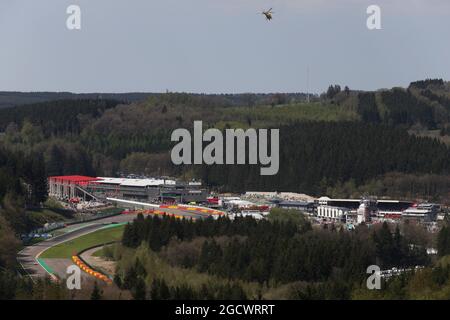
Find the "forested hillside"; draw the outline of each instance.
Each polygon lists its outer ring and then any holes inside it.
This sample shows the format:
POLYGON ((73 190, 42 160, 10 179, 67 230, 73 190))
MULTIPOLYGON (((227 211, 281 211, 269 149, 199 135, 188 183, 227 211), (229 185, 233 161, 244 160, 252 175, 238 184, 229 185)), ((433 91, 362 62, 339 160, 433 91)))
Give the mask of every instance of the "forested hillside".
MULTIPOLYGON (((15 266, 15 254, 19 247, 18 235, 36 227, 27 212, 34 208, 39 208, 46 199, 46 176, 72 174, 115 176, 122 173, 176 176, 182 178, 199 178, 213 189, 236 192, 252 190, 289 191, 342 197, 372 195, 450 203, 450 84, 441 80, 426 80, 413 83, 406 89, 398 88, 373 92, 360 92, 334 85, 327 92, 307 103, 303 94, 194 95, 178 93, 156 94, 139 103, 95 97, 79 100, 60 100, 0 109, 0 268, 8 270, 15 266), (280 170, 276 176, 260 176, 260 166, 174 166, 170 160, 171 132, 177 128, 192 129, 194 120, 203 120, 203 128, 280 128, 280 170)), ((143 286, 149 286, 152 297, 206 297, 259 297, 261 293, 254 289, 277 283, 273 290, 283 290, 285 285, 295 284, 290 293, 290 298, 365 297, 371 294, 358 287, 358 279, 345 276, 354 287, 332 280, 336 271, 348 275, 361 272, 361 266, 379 259, 384 267, 395 265, 426 264, 424 253, 404 246, 405 241, 395 232, 393 237, 386 227, 369 233, 342 234, 332 231, 311 231, 306 223, 294 228, 283 223, 257 224, 250 220, 231 224, 226 221, 197 223, 148 220, 141 220, 127 228, 122 254, 136 263, 136 271, 124 265, 118 280, 124 289, 131 289, 136 295, 143 286), (220 280, 216 286, 193 287, 166 282, 169 277, 142 284, 142 268, 136 260, 140 254, 157 261, 159 268, 187 272, 196 279, 233 279, 233 281, 220 280), (183 259, 179 252, 201 248, 193 260, 183 259), (313 253, 322 252, 320 269, 310 267, 318 265, 313 253), (346 259, 336 260, 330 250, 338 250, 346 259), (348 253, 345 248, 358 248, 363 243, 364 254, 356 249, 348 253), (293 269, 290 273, 280 272, 280 265, 293 269), (164 224, 163 233, 156 232, 158 223, 164 224), (392 248, 401 254, 392 258, 392 248), (180 243, 169 241, 174 235, 180 243), (272 253, 283 251, 275 258, 272 253), (311 257, 305 260, 297 257, 311 257)), ((422 279, 431 285, 447 290, 441 281, 448 278, 448 263, 440 269, 408 278, 399 287, 422 279)), ((11 287, 10 294, 14 294, 20 284, 11 276, 1 272, 0 284, 11 287)), ((414 297, 414 290, 404 289, 402 296, 393 288, 387 291, 397 297, 414 297)), ((449 241, 446 230, 440 242, 449 241)), ((272 291, 267 298, 281 295, 272 291)))
MULTIPOLYGON (((315 229, 304 217, 276 208, 269 216, 269 220, 257 221, 249 217, 230 220, 224 218, 199 221, 178 220, 168 217, 138 217, 133 223, 126 226, 121 245, 116 247, 112 254, 114 258, 119 260, 115 281, 121 288, 131 290, 134 298, 159 298, 163 287, 165 292, 164 299, 220 299, 223 289, 209 285, 212 278, 217 285, 225 282, 234 289, 228 292, 227 297, 239 298, 243 296, 252 299, 348 299, 362 297, 366 292, 359 288, 365 288, 367 265, 378 264, 384 269, 394 266, 408 267, 417 265, 428 266, 431 262, 423 247, 427 242, 426 238, 420 236, 427 232, 416 225, 406 225, 392 229, 385 223, 371 229, 359 227, 353 232, 340 232, 334 229, 315 229), (183 288, 181 298, 178 294, 176 288, 183 288), (286 219, 282 221, 277 219, 277 213, 286 219), (147 297, 144 292, 151 292, 147 297)), ((422 291, 414 292, 405 288, 403 296, 426 294, 422 291)), ((443 280, 448 278, 448 267, 442 271, 443 280)), ((393 293, 389 287, 383 294, 393 293)), ((440 237, 447 237, 444 231, 440 237)))
POLYGON ((360 185, 369 180, 389 172, 399 172, 407 174, 438 174, 447 175, 450 171, 450 148, 434 139, 413 136, 401 129, 358 122, 304 122, 293 125, 280 127, 280 170, 276 176, 259 176, 259 165, 249 166, 203 166, 199 171, 203 179, 218 187, 223 186, 229 190, 268 190, 305 192, 313 194, 324 194, 329 186, 333 186, 340 182, 351 181, 356 185, 360 185))
POLYGON ((122 101, 128 103, 132 103, 146 100, 150 96, 153 94, 149 93, 88 93, 78 94, 67 92, 0 92, 0 109, 39 103, 63 100, 88 100, 105 99, 122 101))
MULTIPOLYGON (((71 100, 94 100, 101 99, 122 101, 127 104, 141 102, 150 99, 158 99, 165 94, 157 93, 142 93, 138 92, 122 93, 86 93, 78 94, 67 92, 0 92, 0 109, 31 104, 36 104, 44 102, 71 100)), ((285 103, 296 101, 305 101, 307 96, 305 93, 262 94, 251 93, 237 94, 187 94, 177 95, 177 99, 196 101, 205 101, 209 106, 213 104, 221 106, 252 106, 256 105, 285 103)), ((310 95, 310 98, 315 99, 315 95, 310 95)))
POLYGON ((412 83, 407 89, 397 88, 372 92, 358 92, 335 85, 320 97, 313 97, 314 102, 306 103, 302 94, 289 94, 193 95, 181 93, 154 94, 143 102, 129 104, 112 100, 99 99, 54 101, 0 110, 0 140, 4 149, 11 154, 39 154, 43 161, 46 175, 78 174, 95 175, 116 175, 120 172, 202 178, 206 183, 222 190, 241 191, 250 189, 306 192, 316 195, 325 194, 347 196, 368 193, 383 195, 394 189, 398 197, 420 196, 416 190, 426 190, 424 198, 446 199, 450 190, 448 137, 450 113, 450 84, 440 80, 425 80, 412 83), (194 120, 203 120, 204 129, 213 126, 222 130, 228 128, 280 128, 280 172, 272 177, 261 177, 258 172, 259 166, 210 167, 200 166, 173 166, 170 160, 170 133, 177 128, 192 128, 194 120), (395 184, 390 177, 396 177, 395 184))
POLYGON ((359 93, 358 113, 360 114, 363 121, 374 123, 382 123, 394 126, 400 126, 407 128, 415 125, 420 126, 424 129, 444 129, 448 127, 450 119, 450 85, 440 80, 425 80, 411 83, 407 89, 397 88, 376 92, 363 92, 359 93))
POLYGON ((36 104, 32 104, 15 108, 10 108, 0 109, 0 131, 5 131, 14 130, 18 127, 23 128, 25 121, 40 128, 45 137, 63 135, 76 135, 80 134, 81 128, 85 119, 96 118, 103 114, 105 110, 113 108, 120 103, 113 100, 57 100, 48 102, 36 104))

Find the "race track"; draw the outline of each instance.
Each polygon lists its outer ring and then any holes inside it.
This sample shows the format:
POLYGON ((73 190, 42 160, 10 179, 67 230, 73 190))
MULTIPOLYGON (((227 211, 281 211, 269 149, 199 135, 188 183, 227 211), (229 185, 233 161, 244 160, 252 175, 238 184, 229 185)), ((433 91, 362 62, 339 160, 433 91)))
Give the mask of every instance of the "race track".
MULTIPOLYGON (((39 256, 48 249, 64 242, 69 241, 98 230, 112 223, 121 223, 133 221, 136 217, 138 212, 130 212, 132 213, 118 215, 94 221, 71 226, 66 233, 24 248, 24 249, 17 254, 17 259, 27 275, 33 279, 37 277, 44 277, 49 276, 53 278, 57 277, 62 278, 66 277, 66 271, 68 266, 74 263, 69 259, 39 259, 39 256)), ((200 219, 208 217, 212 211, 205 208, 177 206, 162 206, 154 211, 154 214, 166 214, 175 216, 180 218, 183 217, 187 218, 200 219)))
MULTIPOLYGON (((17 259, 28 276, 33 277, 44 277, 50 275, 48 270, 37 261, 41 253, 50 248, 64 242, 75 239, 86 234, 96 231, 107 225, 115 222, 119 223, 132 221, 137 215, 118 215, 116 216, 109 217, 80 225, 80 227, 61 235, 24 248, 23 250, 18 253, 17 259)), ((69 259, 45 259, 44 263, 46 263, 54 273, 61 277, 66 271, 67 266, 73 264, 69 259), (55 260, 54 263, 47 260, 55 260), (67 264, 63 261, 67 260, 67 264)))

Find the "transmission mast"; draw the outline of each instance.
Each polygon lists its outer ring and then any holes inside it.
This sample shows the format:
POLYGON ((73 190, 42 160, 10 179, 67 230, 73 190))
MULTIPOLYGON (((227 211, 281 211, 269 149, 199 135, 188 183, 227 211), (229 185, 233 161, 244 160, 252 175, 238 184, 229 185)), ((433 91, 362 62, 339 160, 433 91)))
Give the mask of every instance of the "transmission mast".
POLYGON ((307 66, 306 84, 307 86, 307 103, 310 103, 310 95, 309 90, 310 92, 309 85, 309 66, 307 66))

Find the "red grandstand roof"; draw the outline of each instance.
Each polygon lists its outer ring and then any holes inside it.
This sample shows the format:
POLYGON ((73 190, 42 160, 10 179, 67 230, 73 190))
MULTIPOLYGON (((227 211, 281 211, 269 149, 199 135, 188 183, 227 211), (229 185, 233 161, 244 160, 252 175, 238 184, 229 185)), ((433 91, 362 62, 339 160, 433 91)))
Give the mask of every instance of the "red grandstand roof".
POLYGON ((73 176, 55 176, 49 177, 49 179, 54 180, 56 180, 60 182, 68 182, 74 184, 86 183, 99 180, 100 179, 92 177, 76 175, 71 175, 73 176))

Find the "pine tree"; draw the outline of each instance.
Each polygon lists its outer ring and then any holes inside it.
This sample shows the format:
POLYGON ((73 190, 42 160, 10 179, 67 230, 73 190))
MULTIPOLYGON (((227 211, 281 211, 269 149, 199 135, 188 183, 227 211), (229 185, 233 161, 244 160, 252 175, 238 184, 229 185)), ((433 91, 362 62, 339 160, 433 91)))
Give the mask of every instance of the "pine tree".
POLYGON ((394 266, 395 259, 395 255, 399 253, 394 252, 395 248, 393 238, 388 225, 385 221, 381 228, 374 236, 375 244, 376 244, 377 256, 382 262, 382 267, 385 268, 394 266))
POLYGON ((141 279, 143 278, 138 278, 134 287, 132 291, 132 295, 135 300, 145 300, 146 298, 146 286, 144 280, 141 279))
POLYGON ((128 269, 125 274, 122 285, 124 289, 130 290, 131 289, 136 285, 137 280, 137 276, 136 271, 134 267, 132 267, 128 269))
POLYGON ((442 257, 446 255, 450 255, 450 232, 448 224, 445 224, 441 229, 438 234, 437 241, 437 246, 438 254, 441 258, 442 257))
POLYGON ((113 278, 114 283, 118 286, 118 288, 122 289, 124 287, 122 287, 123 285, 121 276, 117 273, 114 276, 114 280, 113 278))
POLYGON ((92 291, 90 299, 93 300, 101 300, 102 296, 102 292, 99 288, 96 281, 94 283, 93 291, 92 291))
POLYGON ((145 278, 147 275, 146 269, 145 269, 144 265, 140 262, 139 258, 136 258, 136 259, 134 267, 136 274, 139 277, 145 278))
POLYGON ((150 292, 150 296, 152 300, 161 300, 160 295, 160 284, 159 279, 154 279, 152 282, 150 292))
POLYGON ((47 162, 47 171, 49 176, 58 176, 63 174, 64 155, 56 144, 53 144, 51 148, 49 154, 49 158, 47 162))
POLYGON ((170 290, 166 283, 164 279, 161 279, 160 284, 160 296, 161 300, 167 300, 171 298, 170 291, 170 290))
POLYGON ((154 279, 151 286, 150 295, 152 300, 167 300, 171 298, 170 290, 166 283, 163 279, 154 279))

